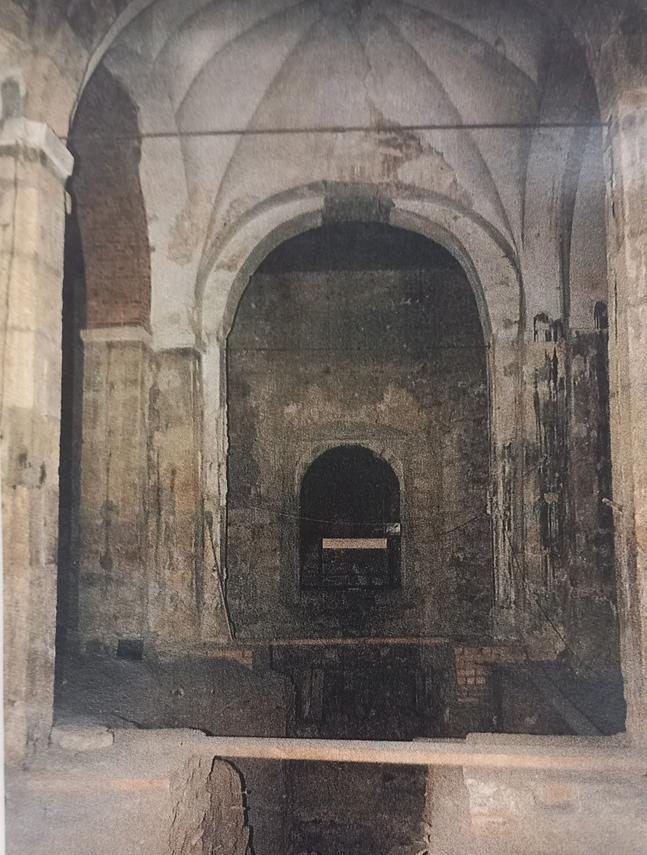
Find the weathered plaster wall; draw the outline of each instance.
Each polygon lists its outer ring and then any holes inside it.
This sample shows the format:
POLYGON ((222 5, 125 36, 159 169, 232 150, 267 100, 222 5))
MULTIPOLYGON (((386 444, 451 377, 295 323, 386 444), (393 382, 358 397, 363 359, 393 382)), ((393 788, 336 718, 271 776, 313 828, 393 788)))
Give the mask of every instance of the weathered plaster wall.
POLYGON ((118 638, 142 639, 169 649, 221 637, 226 625, 208 526, 204 516, 201 461, 203 413, 200 357, 192 350, 151 352, 147 334, 142 329, 124 327, 116 340, 111 331, 87 330, 84 334, 83 446, 81 456, 78 549, 78 576, 72 572, 65 579, 79 598, 78 625, 68 628, 71 642, 103 646, 115 651, 118 638))
POLYGON ((623 668, 629 706, 629 726, 643 738, 647 732, 647 636, 644 618, 647 594, 647 458, 644 453, 647 418, 647 383, 644 367, 645 339, 645 272, 647 265, 642 237, 645 226, 644 214, 645 182, 641 166, 647 120, 645 89, 632 92, 616 92, 615 117, 607 136, 607 210, 609 234, 608 254, 610 277, 609 317, 611 444, 613 465, 614 513, 617 534, 615 546, 616 566, 619 580, 618 595, 623 631, 623 668))
MULTIPOLYGON (((486 508, 489 473, 486 354, 474 298, 462 271, 450 258, 444 266, 424 271, 353 270, 255 274, 243 298, 228 343, 229 462, 227 552, 228 590, 233 620, 239 636, 378 634, 475 635, 488 632, 492 592, 491 532, 486 508), (401 590, 382 593, 299 592, 299 491, 306 468, 324 449, 342 444, 366 445, 390 462, 401 482, 401 590)), ((349 239, 358 232, 348 225, 349 239)))
MULTIPOLYGON (((191 130, 191 123, 204 116, 204 98, 215 91, 225 91, 227 87, 209 87, 208 78, 213 73, 222 82, 221 70, 230 69, 231 52, 217 56, 210 52, 213 45, 220 55, 230 39, 236 39, 238 45, 252 37, 252 52, 258 56, 256 40, 263 44, 270 71, 277 69, 270 60, 279 43, 275 37, 278 30, 288 33, 280 55, 274 57, 282 70, 276 78, 277 86, 266 89, 261 86, 250 97, 250 103, 238 114, 222 113, 223 117, 242 124, 253 113, 256 119, 272 123, 285 115, 285 104, 293 105, 286 92, 295 92, 307 77, 302 72, 313 56, 319 57, 324 67, 332 55, 326 46, 343 46, 344 70, 334 75, 320 75, 324 88, 330 81, 331 89, 317 93, 316 103, 321 109, 317 115, 330 117, 331 122, 344 121, 328 108, 343 101, 338 96, 339 91, 358 90, 366 83, 373 92, 366 104, 354 111, 354 116, 367 115, 369 124, 382 121, 371 106, 386 72, 375 65, 376 56, 398 55, 406 72, 395 82, 388 78, 396 89, 414 89, 410 81, 422 79, 403 50, 398 31, 410 46, 420 45, 418 30, 427 32, 430 18, 436 15, 438 27, 431 35, 435 39, 433 55, 427 54, 424 60, 433 77, 448 78, 452 92, 447 99, 430 83, 428 89, 436 92, 433 110, 427 102, 412 109, 409 117, 435 115, 465 120, 498 117, 512 105, 491 97, 492 93, 514 90, 521 94, 510 114, 514 121, 530 117, 571 115, 570 109, 577 103, 579 90, 576 85, 569 85, 566 99, 557 107, 536 84, 540 79, 549 88, 557 78, 540 74, 547 61, 546 45, 552 43, 550 19, 538 14, 530 28, 525 18, 510 20, 504 35, 500 31, 499 7, 489 6, 487 13, 475 16, 425 4, 421 16, 412 23, 410 10, 388 10, 384 4, 369 4, 355 9, 339 23, 330 21, 336 10, 332 5, 308 10, 297 20, 288 7, 265 8, 267 17, 257 18, 263 4, 250 6, 250 16, 244 19, 234 7, 228 8, 232 16, 221 18, 205 7, 204 15, 193 16, 195 9, 189 3, 173 11, 172 4, 152 4, 136 23, 107 61, 111 68, 118 68, 122 85, 138 95, 133 99, 151 129, 153 117, 159 125, 181 112, 180 127, 191 130), (197 31, 219 33, 222 37, 203 49, 185 50, 187 45, 198 45, 193 37, 197 31), (479 58, 473 73, 467 73, 464 65, 452 66, 450 57, 460 57, 461 63, 473 63, 474 51, 479 58), (461 46, 471 45, 473 50, 448 51, 448 46, 458 39, 461 46), (166 105, 164 90, 169 85, 173 93, 171 112, 166 105), (190 67, 186 76, 176 73, 190 54, 190 67), (365 59, 369 61, 376 79, 367 81, 365 59), (463 86, 466 78, 484 88, 474 89, 463 86), (164 80, 158 72, 167 65, 164 80), (312 17, 312 30, 304 31, 310 21, 312 17), (295 35, 298 51, 290 40, 295 35), (141 39, 143 31, 151 38, 141 39), (140 81, 141 87, 137 88, 133 81, 140 81), (292 24, 284 28, 287 18, 292 24), (539 114, 534 108, 541 103, 539 114), (503 67, 506 73, 497 77, 503 67), (532 29, 534 38, 527 38, 532 29), (258 111, 259 97, 263 104, 258 111), (299 33, 305 37, 299 43, 299 33), (505 76, 512 75, 516 83, 505 76)), ((228 227, 237 211, 249 212, 257 201, 261 207, 273 191, 282 192, 289 185, 312 179, 311 164, 316 161, 326 165, 321 174, 322 180, 358 178, 348 164, 363 163, 361 178, 370 182, 405 184, 412 189, 423 187, 441 195, 454 207, 466 204, 471 216, 482 217, 487 227, 511 257, 520 252, 526 283, 531 282, 532 256, 524 263, 530 223, 527 213, 538 197, 528 190, 539 185, 524 184, 524 175, 541 176, 541 168, 524 172, 525 153, 529 150, 525 133, 480 131, 473 134, 479 152, 463 141, 452 156, 445 149, 454 137, 447 136, 448 144, 439 140, 414 140, 415 134, 389 130, 377 135, 379 142, 375 151, 375 141, 370 133, 351 143, 328 137, 328 144, 303 134, 304 147, 285 160, 285 151, 275 151, 276 161, 286 164, 286 170, 273 170, 274 177, 282 171, 291 178, 272 186, 260 179, 251 167, 266 160, 267 152, 261 139, 254 141, 230 137, 211 148, 195 139, 181 153, 178 141, 152 142, 141 166, 144 194, 153 201, 159 216, 149 222, 158 274, 153 274, 158 310, 159 323, 154 325, 158 343, 173 341, 191 347, 195 342, 193 291, 199 256, 205 260, 197 280, 203 281, 211 260, 217 257, 217 246, 223 232, 222 224, 228 227), (422 169, 412 177, 411 159, 420 166, 422 148, 431 158, 429 171, 422 169), (211 239, 205 245, 204 254, 200 250, 206 219, 214 211, 211 239), (186 196, 191 202, 184 207, 184 164, 189 164, 186 196), (161 174, 158 165, 162 159, 166 166, 163 186, 154 180, 161 174), (217 161, 220 165, 211 173, 204 165, 217 161), (467 198, 466 188, 476 196, 484 195, 482 199, 467 198), (504 141, 516 137, 523 138, 519 144, 504 141), (228 157, 233 152, 234 161, 230 171, 228 157), (221 222, 219 211, 230 211, 221 222), (522 235, 521 223, 526 223, 526 234, 522 235), (167 247, 169 252, 158 252, 158 247, 167 247), (163 239, 167 231, 174 240, 163 239), (428 142, 435 154, 424 148, 428 142), (231 201, 240 189, 241 197, 231 201), (183 208, 178 218, 177 207, 183 208), (525 237, 520 242, 514 235, 525 237), (246 180, 237 181, 238 174, 246 180), (225 174, 228 180, 219 182, 225 174)), ((48 120, 61 133, 65 131, 89 55, 119 12, 119 4, 104 4, 100 11, 83 4, 64 10, 56 4, 21 6, 8 2, 2 34, 3 68, 8 67, 21 95, 17 101, 7 97, 8 89, 4 89, 3 119, 6 105, 32 117, 48 120), (41 51, 24 50, 31 40, 41 51), (53 62, 55 56, 65 56, 65 64, 53 62)), ((605 116, 617 111, 623 80, 635 87, 639 79, 640 34, 631 34, 630 27, 639 23, 639 18, 629 18, 607 38, 610 28, 600 27, 606 13, 597 9, 586 21, 574 17, 574 30, 587 48, 594 71, 605 76, 606 83, 597 82, 603 97, 605 116), (596 49, 595 33, 605 33, 604 51, 596 49)), ((638 568, 640 551, 636 546, 634 524, 625 522, 635 512, 632 498, 618 503, 625 514, 623 541, 618 559, 623 575, 623 614, 632 615, 625 622, 628 627, 640 626, 642 583, 638 568), (631 579, 626 579, 629 567, 633 568, 631 579)), ((640 187, 630 182, 632 128, 617 126, 609 138, 617 150, 610 168, 609 179, 624 171, 625 183, 613 184, 613 193, 622 194, 627 186, 640 199, 640 187)), ((555 258, 554 245, 548 238, 549 277, 535 276, 537 287, 526 288, 531 299, 526 303, 544 311, 555 305, 555 258)), ((570 137, 561 145, 558 134, 550 138, 550 145, 544 148, 545 135, 539 134, 539 155, 534 164, 552 163, 557 172, 563 168, 564 152, 569 152, 570 137)), ((625 265, 620 250, 613 257, 622 306, 624 284, 632 281, 637 269, 633 262, 625 265)), ((627 649, 642 651, 642 629, 628 631, 627 649)), ((388 118, 391 124, 404 121, 405 117, 394 114, 392 105, 379 103, 379 114, 388 118)), ((563 63, 571 54, 572 44, 567 37, 557 50, 563 63)), ((618 481, 618 492, 633 490, 633 476, 627 479, 625 471, 618 481)), ((634 114, 639 100, 638 95, 625 99, 624 112, 634 114)), ((632 672, 638 694, 643 681, 642 665, 632 672)), ((47 246, 47 253, 54 270, 57 264, 57 248, 47 246)), ((633 204, 609 208, 613 214, 618 210, 637 210, 633 204)), ((113 32, 116 36, 126 23, 133 20, 131 16, 122 20, 113 32)), ((577 257, 590 259, 580 241, 577 257)), ((614 329, 622 315, 612 311, 611 316, 614 329)), ((613 344, 621 360, 630 353, 613 344)), ((613 219, 614 229, 623 234, 624 222, 619 224, 613 219)), ((560 181, 544 181, 545 186, 559 188, 560 181)), ((632 654, 633 663, 642 661, 642 652, 632 654)), ((629 400, 624 396, 622 410, 630 412, 629 400)), ((579 275, 579 282, 584 285, 589 276, 579 275)), ((620 239, 616 246, 625 247, 630 245, 620 239)), ((533 563, 529 549, 524 559, 533 563)), ((211 317, 212 329, 219 324, 211 317)), ((235 99, 229 99, 232 104, 243 104, 235 99)), ((536 567, 540 568, 542 559, 538 557, 536 567)), ((623 457, 619 464, 628 465, 623 457)), ((590 313, 580 315, 590 319, 590 313)))
POLYGON ((569 629, 570 644, 589 662, 596 662, 601 669, 617 665, 619 650, 617 603, 617 581, 615 572, 612 467, 610 442, 608 332, 605 303, 598 303, 594 321, 598 326, 597 332, 574 333, 571 346, 571 435, 569 473, 571 498, 569 559, 567 572, 568 584, 567 627, 578 626, 583 630, 578 634, 569 629))
POLYGON ((555 653, 586 661, 602 671, 618 667, 616 595, 613 567, 613 529, 609 424, 609 397, 606 304, 599 302, 586 327, 568 330, 544 315, 534 317, 534 342, 526 347, 525 375, 528 392, 525 447, 526 547, 528 555, 522 589, 535 628, 548 646, 554 645, 555 653))
POLYGON ((90 334, 84 341, 83 449, 82 453, 79 528, 79 633, 82 638, 107 640, 119 637, 140 637, 148 622, 147 604, 146 495, 148 472, 147 442, 148 426, 149 350, 144 341, 99 341, 90 334))
POLYGON ((154 356, 151 362, 150 384, 148 388, 149 415, 147 443, 147 573, 149 589, 147 621, 153 635, 176 641, 198 637, 205 596, 202 574, 209 571, 209 556, 204 554, 200 458, 202 431, 202 408, 200 358, 194 351, 167 351, 154 356))

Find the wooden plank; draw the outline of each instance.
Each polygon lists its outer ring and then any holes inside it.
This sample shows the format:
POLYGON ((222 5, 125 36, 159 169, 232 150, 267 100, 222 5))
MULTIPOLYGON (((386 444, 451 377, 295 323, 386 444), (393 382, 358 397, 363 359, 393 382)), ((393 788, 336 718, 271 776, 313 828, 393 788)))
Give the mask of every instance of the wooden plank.
POLYGON ((387 538, 323 538, 321 547, 325 550, 386 550, 388 546, 387 538))
POLYGON ((551 679, 549 674, 544 671, 539 663, 526 672, 533 683, 542 693, 547 702, 551 704, 556 711, 572 729, 576 735, 585 736, 601 736, 602 732, 590 719, 567 698, 560 689, 551 679))
POLYGON ((218 757, 274 760, 386 764, 395 765, 450 766, 516 769, 548 769, 565 771, 630 773, 646 774, 647 770, 647 751, 611 746, 604 739, 581 741, 567 737, 551 739, 548 745, 544 739, 540 744, 476 744, 458 740, 439 740, 399 742, 315 739, 240 737, 209 737, 203 743, 204 749, 218 757))
POLYGON ((149 791, 161 791, 168 792, 171 788, 171 782, 169 777, 157 778, 119 777, 100 777, 92 775, 84 776, 66 776, 62 774, 58 777, 55 772, 51 774, 41 776, 34 774, 29 777, 26 786, 33 791, 60 792, 70 792, 87 794, 91 791, 121 791, 126 792, 149 791))

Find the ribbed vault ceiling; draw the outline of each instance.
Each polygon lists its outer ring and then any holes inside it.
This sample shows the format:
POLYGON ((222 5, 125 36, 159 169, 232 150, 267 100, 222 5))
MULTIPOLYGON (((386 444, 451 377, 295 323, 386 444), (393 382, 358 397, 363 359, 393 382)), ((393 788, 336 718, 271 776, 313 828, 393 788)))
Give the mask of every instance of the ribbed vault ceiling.
MULTIPOLYGON (((427 83, 444 90, 446 118, 484 122, 483 109, 489 110, 489 120, 506 121, 519 117, 519 110, 510 110, 511 91, 522 97, 524 118, 531 118, 541 83, 547 43, 551 36, 544 21, 523 3, 434 0, 254 0, 188 0, 158 0, 133 21, 111 51, 125 59, 138 57, 147 77, 164 79, 180 128, 204 127, 204 91, 218 99, 214 78, 231 81, 233 60, 240 74, 235 94, 253 111, 263 102, 268 104, 307 66, 319 89, 335 96, 354 89, 358 79, 389 85, 389 73, 408 71, 419 87, 427 83), (487 99, 472 97, 480 91, 490 93, 487 99), (495 118, 493 106, 501 108, 495 118)), ((399 121, 430 121, 429 115, 421 116, 415 100, 398 99, 399 121)), ((328 115, 316 114, 319 122, 332 122, 336 114, 344 118, 354 106, 330 96, 328 115)), ((297 79, 297 91, 291 90, 290 98, 307 102, 318 93, 305 85, 309 80, 297 79)), ((218 127, 227 127, 230 115, 220 112, 214 118, 218 127)), ((213 104, 222 107, 223 96, 213 104)), ((442 121, 442 114, 432 120, 442 121)))
MULTIPOLYGON (((558 32, 528 3, 515 0, 180 0, 154 0, 122 32, 103 59, 107 67, 126 86, 139 109, 141 132, 178 134, 176 138, 148 140, 143 147, 142 176, 153 246, 169 248, 153 257, 153 276, 164 277, 165 288, 182 289, 191 269, 196 274, 217 237, 257 205, 290 189, 322 181, 376 183, 436 194, 487 222, 516 253, 522 239, 528 174, 537 174, 531 160, 545 158, 558 172, 570 146, 569 135, 538 141, 526 126, 539 122, 587 118, 581 113, 589 83, 584 60, 566 34, 558 32), (522 127, 504 129, 406 129, 416 125, 472 126, 492 123, 522 127), (287 130, 350 127, 372 129, 350 133, 283 133, 287 130), (225 135, 200 135, 204 131, 233 132, 225 135), (184 267, 171 276, 169 264, 184 267)), ((547 194, 560 177, 546 176, 547 194)))
MULTIPOLYGON (((540 119, 549 47, 557 38, 544 20, 523 3, 470 0, 193 0, 159 0, 141 13, 118 39, 106 60, 110 68, 128 84, 142 110, 142 131, 254 130, 359 126, 395 128, 419 124, 532 123, 540 119)), ((282 137, 183 138, 182 155, 188 183, 219 188, 222 205, 231 206, 227 185, 249 171, 251 161, 272 159, 275 174, 287 171, 294 183, 325 179, 369 179, 379 172, 384 178, 418 186, 428 171, 442 174, 467 205, 473 204, 472 190, 477 187, 483 214, 509 234, 512 220, 520 221, 520 190, 528 144, 522 135, 508 134, 506 141, 489 135, 424 132, 380 141, 379 152, 371 141, 282 137), (350 165, 346 173, 329 176, 324 166, 333 160, 350 165), (507 176, 498 175, 503 158, 507 176), (308 149, 306 162, 299 154, 308 149)), ((261 175, 266 193, 280 192, 282 186, 261 175)))

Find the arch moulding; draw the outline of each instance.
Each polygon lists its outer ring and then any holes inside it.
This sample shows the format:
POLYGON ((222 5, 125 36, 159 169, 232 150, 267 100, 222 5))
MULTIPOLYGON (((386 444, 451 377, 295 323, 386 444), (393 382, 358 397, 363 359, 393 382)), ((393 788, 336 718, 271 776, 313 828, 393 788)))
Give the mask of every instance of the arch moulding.
MULTIPOLYGON (((490 440, 490 510, 492 517, 495 604, 494 630, 500 634, 514 630, 516 609, 521 599, 523 551, 516 539, 520 537, 523 499, 520 450, 522 446, 522 360, 525 325, 523 290, 513 251, 500 234, 484 221, 442 196, 396 195, 390 199, 386 221, 391 225, 421 234, 444 247, 459 261, 475 293, 487 351, 490 440)), ((223 237, 204 252, 209 261, 208 271, 196 289, 197 333, 201 340, 206 420, 203 451, 205 500, 223 520, 226 496, 227 408, 225 381, 226 341, 234 320, 238 304, 251 276, 269 252, 288 239, 323 224, 328 194, 321 186, 318 191, 303 187, 260 204, 223 237)))

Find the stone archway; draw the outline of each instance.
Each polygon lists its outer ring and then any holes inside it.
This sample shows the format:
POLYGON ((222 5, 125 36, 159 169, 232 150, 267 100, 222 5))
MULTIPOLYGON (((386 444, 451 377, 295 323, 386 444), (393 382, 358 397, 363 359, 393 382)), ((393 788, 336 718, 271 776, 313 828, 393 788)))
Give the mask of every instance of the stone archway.
MULTIPOLYGON (((495 632, 514 632, 520 621, 523 579, 518 556, 524 551, 518 542, 523 527, 514 523, 523 517, 522 474, 520 456, 522 427, 522 346, 525 319, 523 293, 513 251, 490 226, 442 197, 396 196, 386 202, 376 189, 359 186, 343 189, 364 199, 364 214, 369 218, 371 209, 391 225, 421 234, 446 248, 460 263, 474 291, 487 348, 489 384, 491 492, 495 565, 495 632)), ((214 415, 206 419, 203 448, 205 500, 216 518, 223 520, 226 499, 227 411, 224 367, 225 343, 241 296, 253 272, 270 251, 289 238, 319 226, 325 220, 331 188, 318 186, 297 189, 265 203, 249 214, 211 249, 212 268, 198 289, 197 301, 203 349, 203 385, 206 412, 214 415)), ((224 535, 224 521, 219 530, 224 535)))

